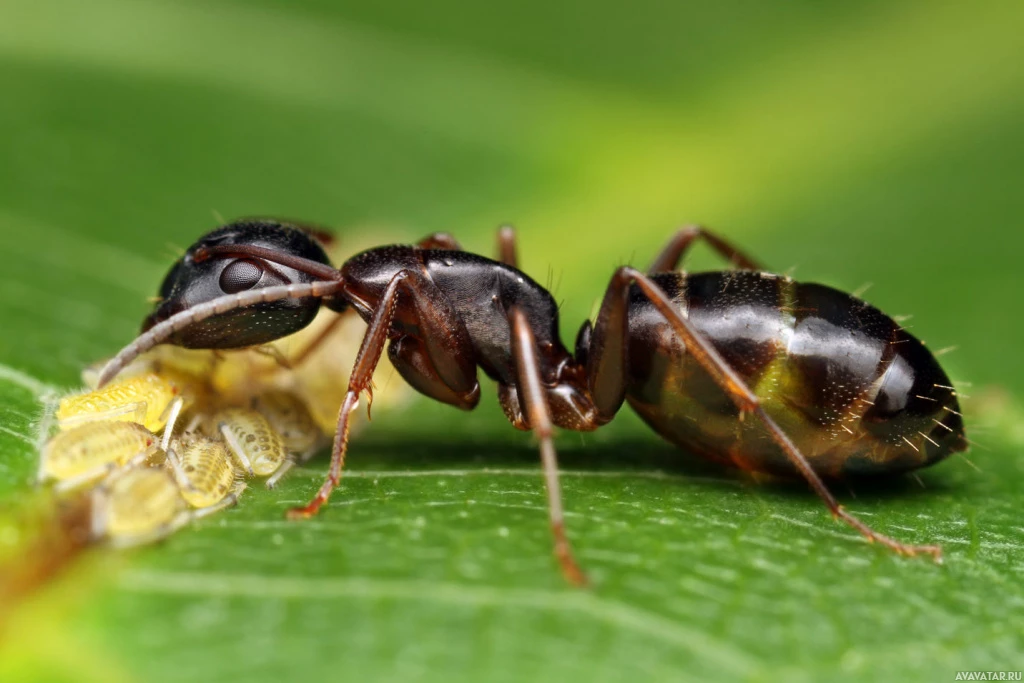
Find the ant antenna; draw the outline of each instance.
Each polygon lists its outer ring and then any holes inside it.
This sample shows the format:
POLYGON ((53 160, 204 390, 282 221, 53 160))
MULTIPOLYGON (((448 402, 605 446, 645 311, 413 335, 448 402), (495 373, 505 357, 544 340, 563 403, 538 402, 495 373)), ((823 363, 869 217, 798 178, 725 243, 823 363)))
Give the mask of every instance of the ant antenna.
POLYGON ((340 271, 333 267, 313 260, 280 252, 274 249, 250 245, 217 245, 199 247, 194 251, 193 260, 198 263, 213 257, 236 257, 240 256, 257 258, 288 267, 318 278, 322 280, 335 281, 340 281, 341 277, 340 271))
POLYGON ((310 283, 281 285, 262 288, 216 298, 176 313, 140 335, 106 364, 98 378, 97 388, 103 387, 138 356, 165 341, 173 334, 193 324, 223 313, 257 304, 289 299, 297 299, 310 297, 321 298, 333 295, 342 290, 344 283, 337 271, 332 268, 333 276, 329 281, 317 281, 310 283))

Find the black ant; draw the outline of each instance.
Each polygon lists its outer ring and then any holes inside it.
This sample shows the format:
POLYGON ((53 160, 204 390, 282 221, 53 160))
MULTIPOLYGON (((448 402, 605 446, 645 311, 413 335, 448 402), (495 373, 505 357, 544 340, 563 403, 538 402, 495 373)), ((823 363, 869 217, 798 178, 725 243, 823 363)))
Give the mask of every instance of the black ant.
POLYGON ((313 516, 339 482, 346 452, 350 417, 364 391, 372 402, 371 377, 388 340, 388 356, 403 378, 424 395, 469 411, 479 403, 478 368, 498 383, 501 406, 514 427, 533 430, 539 440, 556 555, 566 577, 576 584, 585 582, 565 535, 552 428, 589 431, 610 421, 626 400, 662 437, 701 456, 745 469, 805 479, 833 513, 868 538, 904 555, 928 554, 941 559, 939 545, 908 545, 878 533, 843 509, 822 481, 863 475, 888 476, 929 465, 967 447, 958 400, 949 380, 927 348, 879 310, 841 291, 772 274, 721 238, 699 227, 678 231, 646 273, 624 266, 614 272, 595 322, 584 322, 572 353, 560 342, 557 305, 549 292, 516 267, 515 236, 507 227, 499 233, 499 261, 463 251, 450 235, 438 232, 414 246, 381 246, 356 255, 335 270, 316 240, 294 226, 271 220, 244 220, 222 227, 203 237, 174 265, 161 287, 161 301, 146 321, 141 335, 107 364, 100 379, 101 387, 139 354, 160 343, 219 349, 254 346, 293 333, 312 321, 321 303, 340 313, 352 306, 368 324, 340 410, 329 475, 309 505, 289 511, 292 518, 313 516), (701 238, 737 269, 688 275, 677 270, 686 250, 701 238))

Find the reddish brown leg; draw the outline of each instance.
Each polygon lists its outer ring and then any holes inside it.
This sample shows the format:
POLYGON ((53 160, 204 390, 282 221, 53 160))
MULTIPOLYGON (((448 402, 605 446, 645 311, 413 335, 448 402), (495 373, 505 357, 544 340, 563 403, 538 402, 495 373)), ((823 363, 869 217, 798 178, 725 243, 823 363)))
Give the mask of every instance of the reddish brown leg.
POLYGON ((418 242, 417 247, 424 249, 435 249, 461 251, 462 249, 461 245, 450 233, 444 232, 437 232, 429 235, 418 242))
POLYGON ((497 250, 498 260, 502 263, 509 266, 518 268, 518 264, 516 238, 514 227, 510 225, 503 225, 498 229, 497 240, 497 250))
POLYGON ((670 240, 649 267, 648 272, 653 273, 673 271, 677 269, 684 255, 696 239, 702 239, 706 242, 719 254, 737 268, 751 270, 765 270, 762 266, 731 244, 714 233, 699 226, 691 226, 679 230, 670 240))
POLYGON ((348 389, 340 410, 328 476, 310 504, 289 511, 289 518, 305 518, 314 515, 327 500, 340 479, 346 453, 350 427, 350 415, 357 408, 360 394, 365 390, 372 401, 371 386, 373 373, 379 361, 390 330, 391 323, 398 308, 400 291, 407 297, 401 305, 413 307, 412 317, 416 318, 425 338, 424 347, 434 372, 454 392, 465 394, 478 390, 471 343, 464 326, 459 323, 447 301, 425 274, 418 271, 402 270, 392 278, 370 320, 349 379, 348 389))
POLYGON ((272 345, 267 344, 260 346, 250 347, 249 350, 258 355, 271 359, 278 367, 289 371, 293 366, 290 360, 285 357, 281 351, 272 345))
POLYGON ((293 368, 298 367, 312 355, 337 329, 343 320, 345 316, 350 314, 351 309, 338 314, 321 330, 319 334, 291 359, 291 364, 293 368))
MULTIPOLYGON (((678 308, 654 282, 635 269, 624 267, 616 271, 609 286, 595 332, 593 350, 599 358, 601 347, 606 346, 616 350, 625 346, 626 329, 620 326, 602 325, 602 320, 621 321, 626 317, 621 309, 606 311, 606 307, 620 309, 627 305, 627 296, 631 283, 635 283, 671 325, 675 333, 684 343, 687 351, 727 394, 743 414, 750 413, 761 422, 792 464, 801 474, 835 517, 841 519, 871 541, 876 541, 898 554, 913 556, 919 554, 929 554, 937 561, 941 561, 941 548, 936 545, 915 545, 905 544, 877 532, 843 509, 793 442, 761 406, 759 400, 735 371, 729 366, 715 349, 681 314, 678 308)), ((624 380, 611 372, 609 380, 602 377, 599 370, 597 374, 590 373, 591 389, 595 395, 613 393, 624 380)), ((616 359, 609 356, 606 365, 611 366, 616 359)), ((625 362, 625 355, 619 358, 620 364, 625 362)))
POLYGON ((556 455, 553 443, 553 427, 549 409, 542 384, 535 339, 526 317, 519 309, 515 308, 510 313, 512 332, 512 351, 515 361, 520 395, 524 403, 530 426, 539 440, 541 457, 547 492, 551 530, 554 538, 554 552, 563 573, 567 580, 576 585, 586 585, 586 577, 573 557, 570 544, 566 536, 556 455))

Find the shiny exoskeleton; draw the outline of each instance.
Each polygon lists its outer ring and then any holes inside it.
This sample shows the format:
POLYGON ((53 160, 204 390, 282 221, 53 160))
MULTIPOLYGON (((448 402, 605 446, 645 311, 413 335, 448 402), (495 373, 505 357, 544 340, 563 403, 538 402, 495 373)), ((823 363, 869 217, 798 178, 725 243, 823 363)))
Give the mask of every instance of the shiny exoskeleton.
MULTIPOLYGON (((881 311, 840 291, 761 272, 727 271, 696 274, 660 273, 651 277, 761 402, 766 412, 784 429, 817 474, 831 478, 867 475, 890 475, 930 465, 964 447, 962 418, 951 383, 928 349, 881 311)), ((713 382, 681 344, 662 341, 673 334, 670 326, 638 288, 630 289, 629 404, 659 435, 707 458, 751 470, 783 475, 800 475, 758 421, 739 420, 739 410, 726 393, 713 382)))
POLYGON ((499 261, 463 251, 451 236, 438 232, 414 246, 383 246, 361 253, 333 269, 314 239, 296 227, 275 221, 249 220, 222 227, 198 241, 172 269, 161 289, 162 300, 143 326, 143 334, 111 361, 99 379, 103 384, 140 353, 162 342, 192 347, 238 348, 260 344, 302 328, 323 304, 340 313, 353 308, 368 324, 340 411, 329 476, 311 503, 290 513, 298 518, 315 514, 340 479, 353 413, 387 344, 389 358, 406 381, 426 396, 467 410, 479 403, 478 369, 498 383, 501 406, 514 426, 537 433, 544 468, 556 556, 570 581, 584 582, 564 533, 552 426, 586 432, 610 421, 626 400, 661 436, 699 455, 746 469, 805 478, 834 514, 871 539, 903 554, 928 553, 939 559, 940 547, 907 545, 879 534, 842 509, 823 483, 823 478, 894 474, 928 465, 967 447, 957 397, 948 378, 924 346, 878 309, 837 290, 769 274, 729 243, 700 227, 678 231, 646 273, 625 266, 614 272, 595 322, 583 324, 572 353, 560 341, 557 306, 549 292, 517 268, 514 235, 508 227, 499 232, 499 261), (739 270, 687 275, 675 269, 696 239, 703 239, 739 270))

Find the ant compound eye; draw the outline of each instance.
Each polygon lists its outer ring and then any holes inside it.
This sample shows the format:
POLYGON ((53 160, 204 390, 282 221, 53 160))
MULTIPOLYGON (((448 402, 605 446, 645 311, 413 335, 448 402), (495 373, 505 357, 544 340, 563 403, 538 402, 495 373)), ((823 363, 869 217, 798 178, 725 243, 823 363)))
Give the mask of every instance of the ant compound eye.
POLYGON ((262 277, 264 271, 262 265, 255 261, 247 259, 240 259, 234 261, 226 266, 220 276, 220 287, 225 293, 234 294, 251 289, 257 285, 262 277))
POLYGON ((218 301, 217 311, 210 315, 210 308, 199 308, 224 297, 238 297, 266 288, 308 284, 323 278, 276 262, 275 256, 304 260, 326 272, 335 273, 324 250, 314 238, 291 225, 269 220, 246 219, 223 226, 198 239, 173 266, 161 286, 159 301, 142 325, 143 333, 182 312, 193 309, 206 311, 204 319, 190 323, 170 332, 166 342, 189 348, 220 349, 243 348, 267 343, 300 330, 312 321, 323 302, 321 298, 310 296, 298 298, 276 297, 270 301, 225 301, 218 301), (247 253, 246 248, 259 248, 261 254, 247 253))

